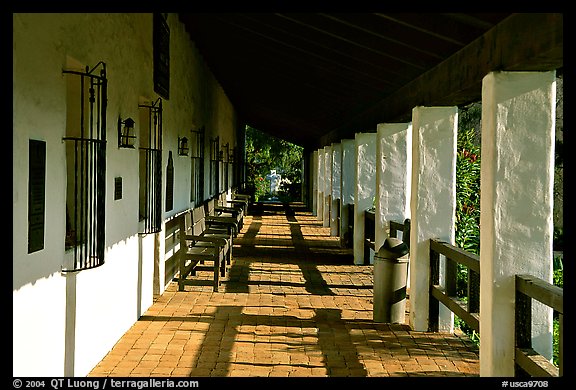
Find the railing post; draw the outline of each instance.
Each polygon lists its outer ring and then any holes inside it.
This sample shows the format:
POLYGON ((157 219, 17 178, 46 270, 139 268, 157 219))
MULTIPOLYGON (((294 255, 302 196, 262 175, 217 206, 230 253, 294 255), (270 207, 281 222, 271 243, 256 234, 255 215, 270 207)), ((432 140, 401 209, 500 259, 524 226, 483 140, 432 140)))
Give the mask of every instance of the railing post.
POLYGON ((404 220, 403 238, 402 239, 410 248, 410 236, 411 226, 411 222, 409 218, 408 218, 404 220))
POLYGON ((468 290, 467 292, 468 300, 468 313, 479 313, 480 303, 480 275, 476 272, 471 269, 468 269, 468 282, 467 286, 468 290))
POLYGON ((457 293, 457 263, 450 259, 446 258, 445 267, 446 267, 445 272, 445 286, 446 294, 450 297, 456 297, 457 293))
POLYGON ((436 252, 430 249, 430 268, 429 291, 429 308, 428 331, 433 332, 438 332, 439 328, 439 301, 432 296, 432 290, 433 286, 438 285, 440 281, 439 276, 440 263, 439 261, 440 255, 436 252))
MULTIPOLYGON (((515 345, 519 348, 532 348, 532 311, 531 298, 524 294, 516 291, 515 306, 515 345)), ((525 372, 517 365, 515 365, 515 376, 526 376, 525 372)))

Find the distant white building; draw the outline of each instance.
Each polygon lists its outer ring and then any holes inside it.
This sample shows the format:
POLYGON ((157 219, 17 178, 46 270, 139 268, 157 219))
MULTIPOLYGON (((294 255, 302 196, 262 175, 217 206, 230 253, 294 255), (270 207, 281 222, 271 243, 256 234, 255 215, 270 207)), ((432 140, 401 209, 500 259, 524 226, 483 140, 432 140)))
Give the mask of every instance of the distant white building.
POLYGON ((280 186, 281 179, 281 175, 277 173, 275 169, 270 171, 272 172, 266 176, 266 178, 270 183, 270 193, 275 195, 278 191, 280 186))

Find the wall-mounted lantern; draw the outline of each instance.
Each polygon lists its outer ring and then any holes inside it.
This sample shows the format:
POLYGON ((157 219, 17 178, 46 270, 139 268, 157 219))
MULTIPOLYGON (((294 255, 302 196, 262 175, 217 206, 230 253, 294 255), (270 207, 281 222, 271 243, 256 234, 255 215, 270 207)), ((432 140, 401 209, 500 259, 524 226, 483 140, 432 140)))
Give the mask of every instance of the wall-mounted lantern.
POLYGON ((135 122, 132 118, 126 118, 123 122, 119 116, 118 121, 118 148, 134 148, 134 145, 136 137, 134 128, 135 122))
POLYGON ((188 141, 187 137, 178 137, 178 152, 179 156, 188 156, 189 147, 188 146, 188 141))

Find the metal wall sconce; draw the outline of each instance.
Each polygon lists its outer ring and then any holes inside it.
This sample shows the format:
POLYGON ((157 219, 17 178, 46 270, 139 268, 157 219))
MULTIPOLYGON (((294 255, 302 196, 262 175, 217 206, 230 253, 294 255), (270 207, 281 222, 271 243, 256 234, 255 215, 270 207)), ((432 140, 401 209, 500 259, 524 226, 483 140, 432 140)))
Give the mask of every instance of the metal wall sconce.
POLYGON ((188 156, 189 147, 188 146, 188 139, 185 137, 178 137, 178 155, 181 156, 188 156))
POLYGON ((136 137, 134 130, 135 121, 131 118, 126 118, 123 122, 119 116, 118 121, 118 148, 134 148, 134 144, 136 137))

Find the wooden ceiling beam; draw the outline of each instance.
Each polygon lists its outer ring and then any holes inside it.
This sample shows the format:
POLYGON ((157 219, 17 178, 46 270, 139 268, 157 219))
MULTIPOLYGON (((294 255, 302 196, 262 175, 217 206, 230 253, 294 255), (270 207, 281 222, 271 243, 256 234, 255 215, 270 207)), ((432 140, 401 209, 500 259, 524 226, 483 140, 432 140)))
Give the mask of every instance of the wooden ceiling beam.
POLYGON ((405 121, 411 120, 412 109, 417 106, 459 105, 479 100, 481 96, 481 86, 484 76, 493 71, 501 70, 508 71, 547 71, 563 68, 563 15, 559 13, 550 14, 522 13, 512 15, 448 59, 384 99, 368 108, 339 127, 329 132, 319 140, 318 147, 350 137, 359 131, 376 131, 377 123, 405 121))

